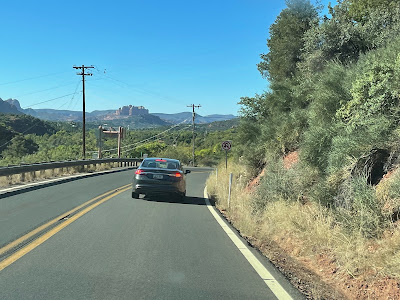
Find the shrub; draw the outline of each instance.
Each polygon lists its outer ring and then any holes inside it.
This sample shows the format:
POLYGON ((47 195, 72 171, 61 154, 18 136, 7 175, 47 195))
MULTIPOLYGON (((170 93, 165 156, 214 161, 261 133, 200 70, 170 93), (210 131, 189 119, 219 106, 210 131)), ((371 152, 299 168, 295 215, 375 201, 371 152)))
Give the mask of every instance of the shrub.
POLYGON ((281 159, 270 159, 267 163, 265 170, 265 173, 261 180, 253 201, 252 206, 254 212, 262 212, 268 203, 282 200, 288 202, 298 201, 303 202, 309 198, 309 193, 310 189, 317 180, 319 173, 316 169, 301 163, 296 164, 292 169, 284 169, 281 159))
POLYGON ((383 214, 382 205, 378 200, 376 196, 375 189, 367 184, 366 178, 362 177, 355 177, 350 180, 343 183, 341 187, 340 192, 336 199, 338 204, 341 204, 336 211, 338 222, 342 224, 343 228, 354 234, 359 234, 367 238, 378 237, 383 231, 388 224, 388 221, 383 214))

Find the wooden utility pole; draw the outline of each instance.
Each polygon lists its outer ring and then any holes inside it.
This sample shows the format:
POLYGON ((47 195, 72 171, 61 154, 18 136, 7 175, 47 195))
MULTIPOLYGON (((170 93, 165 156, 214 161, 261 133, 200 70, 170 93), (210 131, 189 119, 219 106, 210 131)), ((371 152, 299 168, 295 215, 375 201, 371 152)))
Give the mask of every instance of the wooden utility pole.
POLYGON ((122 135, 123 133, 123 128, 121 127, 119 127, 118 132, 118 158, 121 158, 121 141, 123 137, 122 135))
POLYGON ((101 125, 100 125, 98 129, 98 159, 101 159, 102 157, 102 148, 103 138, 102 140, 103 133, 103 129, 101 125))
POLYGON ((192 107, 192 133, 193 135, 192 140, 193 144, 192 155, 192 165, 194 168, 195 164, 195 114, 195 108, 200 108, 201 106, 202 105, 198 105, 196 106, 195 104, 192 104, 187 106, 188 107, 192 107))
POLYGON ((80 69, 81 71, 82 72, 76 74, 82 76, 83 90, 83 124, 82 143, 83 149, 82 147, 83 155, 83 159, 85 159, 85 154, 86 156, 85 149, 85 76, 92 76, 92 74, 90 73, 85 73, 85 69, 94 68, 94 66, 87 66, 81 65, 83 66, 73 66, 74 69, 80 69))

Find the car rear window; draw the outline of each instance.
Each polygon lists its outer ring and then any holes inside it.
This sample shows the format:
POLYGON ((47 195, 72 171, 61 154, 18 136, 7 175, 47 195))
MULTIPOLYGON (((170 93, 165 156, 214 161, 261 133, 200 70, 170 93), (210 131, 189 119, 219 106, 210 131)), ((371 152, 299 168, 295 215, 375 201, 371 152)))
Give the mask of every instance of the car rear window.
POLYGON ((178 167, 176 162, 165 160, 145 160, 142 165, 144 167, 153 168, 172 169, 177 169, 177 167, 178 167))

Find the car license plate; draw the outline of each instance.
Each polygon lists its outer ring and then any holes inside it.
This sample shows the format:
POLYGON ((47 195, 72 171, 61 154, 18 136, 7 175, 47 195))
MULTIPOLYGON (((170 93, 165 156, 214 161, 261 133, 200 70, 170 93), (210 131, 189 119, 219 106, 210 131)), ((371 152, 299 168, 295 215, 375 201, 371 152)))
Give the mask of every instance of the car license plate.
POLYGON ((155 179, 163 179, 163 175, 154 174, 153 177, 155 179))

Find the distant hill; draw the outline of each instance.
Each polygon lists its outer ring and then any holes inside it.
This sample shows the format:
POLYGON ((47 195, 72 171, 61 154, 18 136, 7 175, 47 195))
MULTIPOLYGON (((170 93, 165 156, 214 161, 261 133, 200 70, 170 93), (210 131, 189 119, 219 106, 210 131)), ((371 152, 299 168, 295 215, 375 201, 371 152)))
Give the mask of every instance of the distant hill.
MULTIPOLYGON (((92 112, 86 112, 86 121, 99 124, 100 123, 104 123, 121 124, 117 126, 129 125, 132 128, 138 128, 158 126, 164 126, 170 124, 175 124, 180 123, 186 120, 186 123, 191 123, 192 117, 192 112, 184 112, 172 114, 158 113, 149 114, 147 110, 143 114, 129 116, 131 115, 116 114, 116 110, 96 110, 92 112)), ((80 111, 45 109, 23 109, 17 99, 9 99, 5 101, 0 99, 0 113, 15 114, 26 114, 46 121, 69 122, 82 122, 82 112, 80 111)), ((196 114, 196 124, 205 124, 220 121, 230 120, 237 118, 233 115, 226 115, 216 114, 203 116, 196 114)))
MULTIPOLYGON (((182 112, 180 113, 173 114, 157 113, 152 113, 152 115, 160 117, 161 119, 169 122, 175 124, 182 122, 187 119, 187 123, 190 123, 192 119, 192 113, 190 112, 182 112)), ((201 124, 212 123, 212 122, 229 120, 237 118, 236 116, 230 114, 228 115, 223 115, 215 114, 211 115, 203 116, 196 114, 196 120, 195 118, 196 123, 201 124)))
POLYGON ((209 131, 207 132, 216 131, 223 131, 237 127, 239 124, 239 118, 235 118, 235 119, 226 120, 222 121, 217 121, 210 123, 204 124, 200 124, 196 127, 201 131, 209 131))
MULTIPOLYGON (((144 114, 140 115, 131 116, 124 118, 109 120, 104 120, 100 123, 108 125, 106 126, 116 127, 121 126, 127 128, 133 129, 144 128, 148 128, 164 126, 170 125, 171 124, 159 118, 150 114, 144 114)), ((91 121, 90 124, 99 124, 99 120, 95 121, 91 121)))
POLYGON ((0 124, 6 127, 10 130, 16 133, 27 134, 34 134, 39 135, 50 134, 54 134, 56 131, 55 127, 50 123, 28 115, 22 115, 0 114, 0 124))
POLYGON ((17 114, 15 115, 24 114, 17 108, 19 107, 20 109, 19 103, 16 99, 18 107, 12 102, 13 100, 10 99, 5 101, 0 98, 0 113, 11 114, 17 114), (12 101, 9 102, 10 100, 12 101))
POLYGON ((45 109, 26 109, 28 110, 23 110, 24 112, 25 113, 40 119, 51 121, 77 121, 82 120, 82 112, 76 111, 65 110, 45 109))
POLYGON ((48 134, 50 135, 55 133, 56 129, 50 123, 33 117, 28 115, 20 114, 8 114, 0 113, 0 154, 7 146, 13 138, 19 135, 33 134, 40 135, 48 134))
MULTIPOLYGON (((88 114, 92 117, 102 116, 107 115, 114 113, 115 113, 116 110, 97 110, 93 111, 89 113, 88 114)), ((80 113, 82 113, 81 111, 80 113)))

